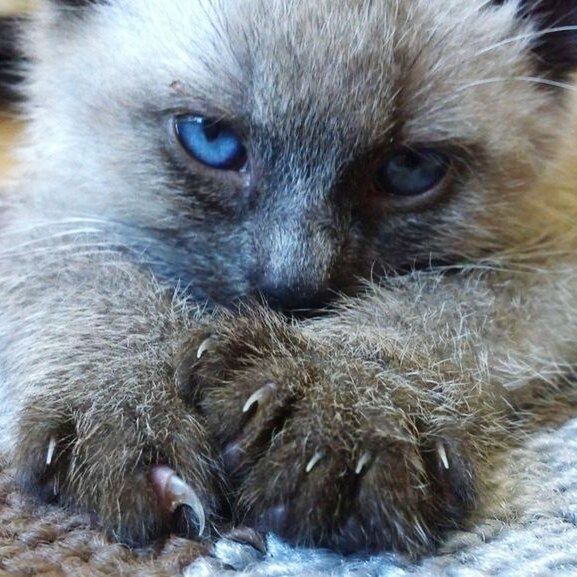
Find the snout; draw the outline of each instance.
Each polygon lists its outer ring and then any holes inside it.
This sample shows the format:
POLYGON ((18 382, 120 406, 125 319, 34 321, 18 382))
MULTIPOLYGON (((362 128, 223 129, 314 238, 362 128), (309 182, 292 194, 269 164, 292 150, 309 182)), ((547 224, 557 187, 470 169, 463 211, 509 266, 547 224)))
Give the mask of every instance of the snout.
POLYGON ((265 301, 272 308, 284 312, 296 314, 301 313, 307 313, 317 309, 321 309, 327 306, 337 296, 337 291, 330 288, 324 283, 288 282, 281 282, 269 280, 263 280, 256 290, 258 297, 265 301))
POLYGON ((264 231, 259 241, 258 252, 259 256, 257 269, 253 272, 252 281, 253 292, 270 306, 280 311, 293 313, 304 312, 324 307, 336 297, 340 288, 335 281, 341 274, 343 270, 341 243, 336 235, 325 228, 318 226, 311 220, 299 223, 287 221, 278 223, 267 235, 264 231))

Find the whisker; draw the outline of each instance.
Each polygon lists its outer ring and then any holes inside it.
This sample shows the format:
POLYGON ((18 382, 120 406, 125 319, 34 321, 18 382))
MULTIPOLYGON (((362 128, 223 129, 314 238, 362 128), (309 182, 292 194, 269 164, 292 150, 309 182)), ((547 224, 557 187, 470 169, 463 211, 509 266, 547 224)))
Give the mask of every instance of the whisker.
POLYGON ((577 25, 570 26, 562 26, 535 31, 528 32, 504 39, 479 51, 475 55, 475 57, 480 56, 489 52, 507 45, 526 40, 531 40, 552 34, 577 31, 577 25))
MULTIPOLYGON (((508 37, 483 48, 467 59, 467 63, 472 63, 480 57, 490 52, 508 45, 527 40, 538 39, 550 35, 577 31, 577 25, 567 25, 563 26, 552 27, 541 30, 534 30, 508 37)), ((571 84, 543 78, 539 80, 528 77, 509 77, 507 78, 494 78, 480 79, 474 83, 469 84, 457 89, 452 98, 445 100, 433 110, 435 112, 440 110, 455 99, 455 95, 468 88, 482 85, 495 83, 508 80, 524 80, 528 82, 536 83, 569 90, 573 91, 577 89, 571 84)), ((442 45, 442 41, 450 35, 445 34, 434 45, 431 38, 429 37, 415 59, 408 68, 408 72, 410 72, 427 47, 435 48, 438 45, 442 45)), ((460 68, 464 62, 457 62, 452 69, 445 71, 446 75, 460 68)))
MULTIPOLYGON (((101 230, 93 229, 73 229, 73 230, 56 233, 46 236, 37 237, 19 244, 18 246, 23 247, 32 245, 41 242, 49 240, 55 240, 65 238, 68 236, 78 236, 92 234, 97 234, 102 232, 101 230)), ((0 235, 0 242, 4 238, 10 235, 0 235)))
MULTIPOLYGON (((443 46, 446 40, 454 35, 457 29, 465 24, 461 21, 459 21, 449 28, 443 35, 436 39, 435 38, 440 26, 433 28, 430 32, 425 42, 409 66, 408 66, 406 74, 409 75, 414 69, 423 55, 430 50, 434 50, 439 46, 443 46)), ((479 12, 471 12, 470 18, 474 18, 481 11, 493 2, 493 0, 486 0, 479 8, 479 12)))
POLYGON ((572 91, 577 91, 577 86, 573 84, 551 80, 546 78, 521 76, 512 76, 508 77, 497 77, 482 79, 460 86, 453 94, 460 93, 471 88, 474 88, 485 85, 501 83, 505 82, 518 81, 527 82, 546 85, 566 89, 572 91))
MULTIPOLYGON (((26 249, 22 251, 20 246, 18 246, 13 249, 3 250, 0 251, 0 258, 8 257, 12 258, 21 254, 23 257, 36 256, 44 254, 51 255, 60 254, 72 251, 78 251, 85 248, 96 249, 108 249, 109 251, 114 250, 117 254, 126 248, 109 243, 85 243, 83 244, 76 244, 53 246, 49 246, 32 250, 26 249)), ((96 250, 93 252, 96 254, 96 250)))
POLYGON ((577 91, 577 85, 572 84, 564 82, 556 81, 550 79, 539 77, 533 77, 519 76, 517 77, 513 77, 514 80, 522 81, 555 87, 565 89, 571 91, 577 91))

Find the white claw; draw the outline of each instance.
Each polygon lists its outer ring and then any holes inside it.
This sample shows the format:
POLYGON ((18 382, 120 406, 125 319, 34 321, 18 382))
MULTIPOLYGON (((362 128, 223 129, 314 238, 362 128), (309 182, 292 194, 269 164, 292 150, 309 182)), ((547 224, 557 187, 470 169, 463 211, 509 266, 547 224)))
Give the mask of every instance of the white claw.
POLYGON ((201 502, 194 490, 176 475, 172 475, 166 482, 165 493, 170 506, 170 511, 174 512, 179 506, 184 505, 190 507, 197 519, 199 527, 199 537, 202 537, 206 524, 205 513, 201 502))
POLYGON ((357 475, 361 475, 361 474, 365 468, 370 462, 372 459, 372 454, 368 451, 367 451, 360 457, 359 461, 355 470, 355 474, 357 475))
POLYGON ((47 453, 46 458, 46 465, 49 466, 52 464, 55 452, 57 445, 57 441, 56 439, 53 435, 50 439, 47 453))
POLYGON ((275 387, 277 386, 273 383, 269 383, 258 390, 248 399, 243 408, 243 413, 247 413, 256 405, 262 402, 275 387))
POLYGON ((320 450, 318 451, 317 451, 313 457, 309 462, 306 467, 306 473, 309 474, 316 466, 321 460, 325 458, 326 454, 324 451, 320 450))
POLYGON ((437 445, 437 451, 443 465, 446 470, 450 470, 450 465, 448 457, 445 446, 441 441, 437 445))
POLYGON ((215 342, 215 338, 211 336, 204 340, 201 344, 197 352, 197 359, 200 360, 204 354, 211 351, 214 347, 215 342))

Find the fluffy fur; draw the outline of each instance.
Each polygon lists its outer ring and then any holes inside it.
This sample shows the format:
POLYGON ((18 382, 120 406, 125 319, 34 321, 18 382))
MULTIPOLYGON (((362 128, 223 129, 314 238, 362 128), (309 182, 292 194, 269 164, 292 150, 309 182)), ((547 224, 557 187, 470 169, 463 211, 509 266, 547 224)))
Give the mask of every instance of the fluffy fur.
MULTIPOLYGON (((155 544, 154 551, 130 550, 105 540, 100 532, 90 528, 89 518, 67 514, 57 508, 39 507, 34 510, 3 474, 0 478, 0 569, 11 575, 20 576, 33 571, 65 576, 121 575, 145 577, 172 577, 183 574, 187 577, 268 577, 275 576, 334 577, 383 577, 387 575, 458 576, 495 574, 516 577, 532 574, 549 577, 564 577, 571 573, 577 559, 576 518, 577 489, 576 474, 576 421, 568 425, 539 433, 521 449, 508 453, 503 463, 492 472, 492 490, 489 506, 483 509, 466 530, 449 535, 439 554, 412 563, 402 556, 388 554, 369 557, 344 557, 324 550, 303 550, 290 547, 271 536, 268 540, 268 553, 264 557, 254 548, 225 539, 216 542, 212 555, 194 559, 202 550, 193 542, 174 538, 164 543, 155 544)), ((559 422, 576 414, 564 404, 550 408, 549 415, 559 422)))
MULTIPOLYGON (((169 465, 195 490, 215 528, 229 519, 279 533, 297 543, 327 545, 344 551, 392 548, 419 553, 438 543, 444 531, 460 526, 482 496, 489 458, 512 437, 519 424, 516 411, 570 376, 576 355, 574 321, 577 276, 572 191, 535 187, 562 139, 568 118, 563 79, 574 63, 540 41, 553 23, 573 14, 573 3, 457 1, 357 2, 328 0, 208 2, 112 1, 103 3, 47 2, 29 30, 31 69, 27 168, 4 210, 0 278, 3 380, 0 386, 0 432, 24 488, 95 513, 110 533, 129 543, 144 543, 171 529, 174 519, 163 510, 147 478, 152 465, 169 465), (434 202, 407 205, 373 191, 374 166, 397 145, 427 143, 448 150, 454 160, 451 184, 434 202), (172 115, 184 110, 230 120, 247 138, 251 160, 250 174, 214 174, 185 158, 167 129, 172 115), (324 316, 290 321, 271 310, 273 305, 313 307, 342 292, 324 316), (56 442, 53 458, 46 460, 51 438, 56 442), (262 295, 271 306, 249 304, 262 295)), ((178 517, 180 533, 195 534, 195 519, 186 507, 178 517)))

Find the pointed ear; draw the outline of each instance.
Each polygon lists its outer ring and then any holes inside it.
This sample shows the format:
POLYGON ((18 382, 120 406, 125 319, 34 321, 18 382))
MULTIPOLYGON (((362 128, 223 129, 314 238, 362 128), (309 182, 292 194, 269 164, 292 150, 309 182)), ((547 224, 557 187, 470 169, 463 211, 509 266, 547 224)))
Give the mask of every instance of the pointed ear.
POLYGON ((22 96, 19 92, 19 87, 23 79, 24 59, 18 48, 18 32, 20 28, 21 22, 18 18, 12 17, 0 17, 0 105, 20 101, 22 96))
POLYGON ((60 9, 64 13, 68 12, 69 13, 77 14, 82 12, 84 8, 86 8, 100 4, 104 4, 108 3, 108 0, 49 0, 49 4, 53 5, 56 9, 60 9))
POLYGON ((520 17, 532 20, 540 33, 533 42, 533 49, 538 59, 540 70, 548 76, 557 80, 565 78, 573 72, 577 72, 577 0, 519 0, 520 17))
POLYGON ((101 5, 109 4, 109 0, 45 0, 45 4, 49 6, 51 10, 57 14, 57 21, 66 25, 67 22, 77 22, 82 19, 82 18, 89 9, 101 5))
POLYGON ((79 8, 81 7, 88 6, 100 3, 105 3, 105 0, 50 0, 54 5, 59 6, 79 8))

